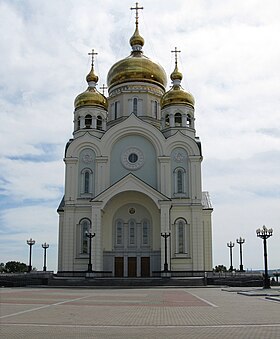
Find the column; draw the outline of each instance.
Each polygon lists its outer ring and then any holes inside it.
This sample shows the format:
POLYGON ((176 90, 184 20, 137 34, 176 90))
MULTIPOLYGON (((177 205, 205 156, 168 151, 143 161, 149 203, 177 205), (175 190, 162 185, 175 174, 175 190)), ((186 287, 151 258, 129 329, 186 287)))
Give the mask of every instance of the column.
MULTIPOLYGON (((161 213, 160 217, 161 229, 161 233, 168 232, 172 233, 171 232, 170 221, 170 213, 171 201, 160 201, 159 203, 161 208, 160 213, 161 213)), ((161 238, 161 270, 164 270, 165 254, 165 241, 163 237, 162 238, 160 234, 159 235, 161 238)), ((171 269, 170 254, 171 256, 170 248, 171 238, 171 234, 170 236, 167 240, 167 261, 169 270, 171 269)))
POLYGON ((93 270, 96 271, 102 271, 103 269, 103 256, 102 235, 102 223, 101 208, 102 202, 94 202, 92 206, 92 230, 95 234, 95 236, 92 240, 92 256, 93 270))
POLYGON ((170 114, 169 118, 170 120, 170 127, 174 127, 175 126, 174 115, 175 114, 170 114))
POLYGON ((85 118, 86 117, 82 116, 80 118, 80 129, 86 128, 85 127, 85 118))

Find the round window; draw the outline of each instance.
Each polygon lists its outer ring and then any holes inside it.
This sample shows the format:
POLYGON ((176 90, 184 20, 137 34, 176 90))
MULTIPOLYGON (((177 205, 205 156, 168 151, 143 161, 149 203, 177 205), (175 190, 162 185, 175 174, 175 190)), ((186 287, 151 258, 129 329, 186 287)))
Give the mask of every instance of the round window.
POLYGON ((144 163, 144 156, 142 151, 136 147, 129 147, 122 153, 121 160, 124 167, 130 170, 136 170, 140 168, 144 163))
POLYGON ((138 159, 138 155, 134 153, 131 153, 128 157, 129 162, 132 163, 136 163, 138 159))

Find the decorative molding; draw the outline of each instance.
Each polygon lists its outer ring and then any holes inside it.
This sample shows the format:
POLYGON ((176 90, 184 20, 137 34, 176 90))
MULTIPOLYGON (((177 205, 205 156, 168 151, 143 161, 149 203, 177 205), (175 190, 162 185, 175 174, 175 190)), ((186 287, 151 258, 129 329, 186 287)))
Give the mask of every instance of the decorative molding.
POLYGON ((136 170, 142 167, 144 163, 144 157, 143 153, 139 148, 135 147, 129 147, 122 153, 121 157, 121 161, 124 167, 130 170, 136 170))

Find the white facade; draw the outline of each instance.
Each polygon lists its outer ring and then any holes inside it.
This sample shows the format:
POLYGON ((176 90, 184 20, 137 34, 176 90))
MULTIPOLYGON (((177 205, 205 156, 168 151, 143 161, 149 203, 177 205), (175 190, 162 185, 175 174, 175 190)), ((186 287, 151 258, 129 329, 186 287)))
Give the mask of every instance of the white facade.
POLYGON ((84 232, 90 229, 96 235, 92 240, 92 267, 94 272, 105 272, 113 276, 152 276, 164 269, 165 257, 165 241, 161 233, 170 232, 167 242, 167 267, 173 271, 205 271, 212 270, 212 252, 211 217, 212 209, 207 192, 202 192, 201 181, 201 166, 202 158, 200 142, 196 136, 194 122, 194 107, 187 102, 169 103, 163 107, 165 91, 163 83, 146 80, 146 75, 133 79, 132 75, 116 83, 109 82, 109 95, 107 104, 100 104, 100 94, 89 81, 89 87, 75 108, 73 138, 67 143, 65 153, 65 195, 58 209, 59 217, 59 239, 58 272, 74 272, 87 270, 89 259, 89 241, 84 232), (91 85, 95 94, 88 101, 91 85))

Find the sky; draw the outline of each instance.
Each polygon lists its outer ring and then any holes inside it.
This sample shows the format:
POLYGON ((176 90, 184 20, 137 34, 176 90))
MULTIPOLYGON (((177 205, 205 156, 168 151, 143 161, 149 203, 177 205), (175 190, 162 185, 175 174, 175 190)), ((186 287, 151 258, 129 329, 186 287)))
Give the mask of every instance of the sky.
MULTIPOLYGON (((202 142, 203 158, 203 190, 209 191, 213 207, 213 265, 229 265, 229 241, 236 242, 233 251, 233 266, 239 268, 239 248, 235 238, 244 237, 243 258, 244 269, 263 269, 263 243, 256 235, 256 229, 265 225, 273 230, 273 235, 268 241, 268 262, 271 269, 280 268, 280 48, 279 40, 280 24, 280 2, 276 0, 187 0, 143 0, 138 3, 145 8, 139 14, 139 26, 141 35, 145 38, 144 54, 161 64, 169 75, 174 69, 174 56, 171 52, 176 46, 181 52, 178 59, 179 70, 183 73, 182 86, 195 96, 196 131, 202 142)), ((130 54, 129 40, 134 30, 135 13, 129 10, 136 3, 126 0, 118 2, 111 0, 0 0, 0 168, 0 263, 12 260, 28 263, 29 248, 25 241, 31 237, 37 241, 32 249, 32 265, 41 271, 43 264, 43 251, 41 244, 47 242, 50 246, 47 252, 47 266, 49 270, 57 270, 58 216, 56 210, 63 195, 64 185, 64 148, 73 131, 73 103, 76 96, 87 88, 85 78, 90 69, 90 58, 88 54, 93 47, 98 54, 95 63, 95 70, 99 77, 99 86, 105 84, 108 71, 114 63, 130 54)))

